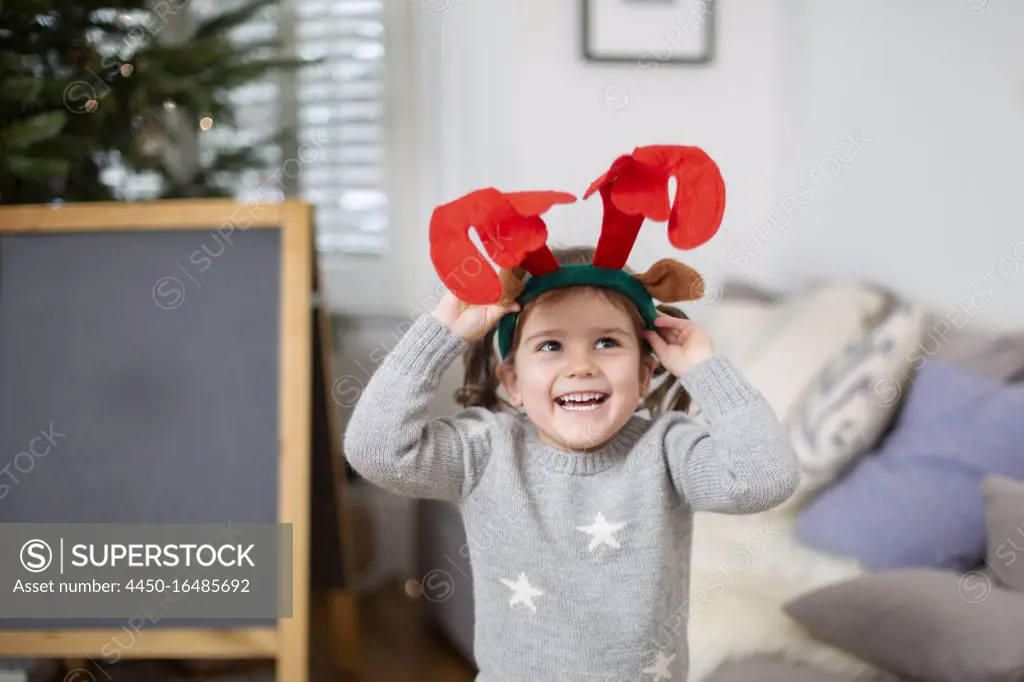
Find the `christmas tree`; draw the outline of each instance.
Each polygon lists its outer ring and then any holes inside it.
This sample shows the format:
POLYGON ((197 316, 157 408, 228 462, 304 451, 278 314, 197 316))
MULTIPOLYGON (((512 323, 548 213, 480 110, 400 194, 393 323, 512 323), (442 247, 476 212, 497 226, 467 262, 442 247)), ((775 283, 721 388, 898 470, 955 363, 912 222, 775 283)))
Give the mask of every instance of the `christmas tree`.
POLYGON ((184 143, 183 137, 199 134, 213 126, 234 126, 237 120, 228 93, 235 88, 304 65, 304 60, 282 56, 277 38, 240 43, 232 30, 275 4, 275 0, 247 0, 245 4, 202 19, 176 39, 170 38, 183 24, 190 0, 123 0, 114 4, 92 0, 0 0, 0 204, 117 200, 119 196, 103 179, 106 172, 115 167, 131 173, 156 173, 161 180, 158 198, 232 196, 232 181, 241 171, 267 168, 266 148, 280 144, 291 132, 282 130, 255 144, 219 147, 211 160, 184 169, 169 162, 169 153, 184 143))

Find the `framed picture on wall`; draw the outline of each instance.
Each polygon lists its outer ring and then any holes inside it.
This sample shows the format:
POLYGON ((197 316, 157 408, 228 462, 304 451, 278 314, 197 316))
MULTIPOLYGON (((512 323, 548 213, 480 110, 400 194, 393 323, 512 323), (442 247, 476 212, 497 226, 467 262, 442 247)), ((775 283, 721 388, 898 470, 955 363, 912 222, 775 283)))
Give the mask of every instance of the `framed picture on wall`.
POLYGON ((588 61, 638 64, 644 66, 663 64, 696 65, 712 62, 714 50, 714 28, 715 8, 725 0, 581 0, 583 57, 588 61))

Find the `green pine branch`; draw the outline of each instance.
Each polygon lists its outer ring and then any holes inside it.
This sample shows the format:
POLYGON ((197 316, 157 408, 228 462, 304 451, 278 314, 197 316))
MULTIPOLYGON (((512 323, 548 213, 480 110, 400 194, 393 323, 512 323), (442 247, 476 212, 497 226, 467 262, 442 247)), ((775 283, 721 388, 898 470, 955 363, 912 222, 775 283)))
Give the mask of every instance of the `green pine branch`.
POLYGON ((15 154, 11 154, 4 159, 4 164, 11 173, 22 178, 44 181, 62 178, 67 175, 71 165, 71 161, 63 158, 53 158, 31 157, 15 154))
POLYGON ((295 70, 317 62, 282 55, 277 39, 262 39, 239 43, 232 31, 277 0, 255 0, 203 21, 183 44, 170 44, 158 38, 166 21, 147 0, 0 0, 0 203, 110 200, 115 192, 100 179, 105 168, 117 162, 132 172, 157 172, 165 181, 165 196, 230 196, 231 179, 250 169, 266 169, 267 150, 281 141, 278 133, 252 144, 220 150, 210 162, 186 179, 174 177, 162 158, 148 156, 137 136, 154 134, 174 146, 177 129, 169 125, 165 103, 174 103, 176 112, 189 118, 212 116, 218 129, 236 124, 236 107, 225 94, 238 87, 265 79, 282 69, 295 70), (120 14, 140 15, 136 21, 122 21, 120 14), (133 68, 120 71, 125 63, 133 68))
POLYGON ((66 122, 66 111, 53 111, 37 115, 31 118, 16 122, 0 132, 0 145, 9 150, 22 151, 41 141, 51 139, 60 133, 66 122))

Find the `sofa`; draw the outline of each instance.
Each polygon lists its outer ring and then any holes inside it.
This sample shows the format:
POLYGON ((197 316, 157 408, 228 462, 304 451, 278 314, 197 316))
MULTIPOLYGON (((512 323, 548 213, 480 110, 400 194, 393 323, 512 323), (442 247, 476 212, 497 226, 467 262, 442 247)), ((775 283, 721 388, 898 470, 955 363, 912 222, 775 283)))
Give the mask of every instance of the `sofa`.
MULTIPOLYGON (((690 317, 709 328, 719 352, 728 357, 767 398, 788 430, 801 465, 800 485, 791 499, 767 513, 745 516, 696 513, 690 576, 689 633, 691 682, 837 682, 855 680, 955 681, 1024 679, 1024 556, 1015 564, 1017 548, 1024 549, 1024 330, 991 328, 962 308, 934 310, 870 282, 814 282, 801 291, 784 295, 739 281, 710 288, 703 300, 685 308, 690 317)), ((425 618, 472 662, 473 604, 469 546, 457 508, 449 503, 425 500, 417 502, 417 565, 422 578, 425 618)), ((444 378, 445 401, 461 377, 458 365, 444 378)), ((702 420, 699 405, 692 406, 693 418, 702 420)))

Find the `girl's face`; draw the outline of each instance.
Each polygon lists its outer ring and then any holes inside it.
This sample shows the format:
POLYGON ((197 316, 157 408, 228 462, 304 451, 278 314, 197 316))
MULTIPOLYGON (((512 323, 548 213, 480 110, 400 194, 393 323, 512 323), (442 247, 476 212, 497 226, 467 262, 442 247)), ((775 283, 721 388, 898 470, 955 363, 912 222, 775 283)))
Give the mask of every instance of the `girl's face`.
POLYGON ((588 450, 606 443, 624 426, 636 410, 639 398, 647 392, 656 360, 644 354, 630 315, 591 288, 566 291, 564 296, 537 304, 522 321, 513 361, 499 366, 499 377, 513 405, 523 406, 543 442, 562 449, 588 450))

